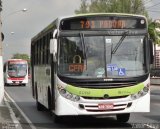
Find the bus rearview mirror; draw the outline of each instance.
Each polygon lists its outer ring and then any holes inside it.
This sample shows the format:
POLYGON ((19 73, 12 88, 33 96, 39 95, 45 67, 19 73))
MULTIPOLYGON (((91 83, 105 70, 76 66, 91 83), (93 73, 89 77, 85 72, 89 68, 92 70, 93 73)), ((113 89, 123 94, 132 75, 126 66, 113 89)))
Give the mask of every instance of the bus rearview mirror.
POLYGON ((56 62, 56 58, 57 48, 57 39, 51 39, 50 42, 50 52, 53 56, 53 61, 56 62))
POLYGON ((56 28, 53 33, 53 39, 57 39, 57 35, 58 31, 56 28))

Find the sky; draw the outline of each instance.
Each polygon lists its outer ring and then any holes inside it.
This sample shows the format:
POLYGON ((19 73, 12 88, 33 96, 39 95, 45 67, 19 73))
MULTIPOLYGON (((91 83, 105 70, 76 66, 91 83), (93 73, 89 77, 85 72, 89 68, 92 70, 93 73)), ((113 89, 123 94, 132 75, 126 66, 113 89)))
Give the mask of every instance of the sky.
MULTIPOLYGON (((5 36, 5 38, 3 42, 3 60, 5 61, 13 56, 13 54, 20 53, 22 53, 30 55, 30 48, 31 38, 33 37, 50 23, 55 19, 60 16, 73 15, 75 10, 79 8, 81 1, 82 0, 2 0, 3 10, 1 15, 2 19, 2 30, 5 36), (20 11, 24 9, 25 8, 28 10, 25 12, 20 11)), ((146 5, 145 3, 146 8, 148 8, 149 12, 149 16, 154 20, 160 18, 160 12, 153 12, 160 10, 160 1, 158 0, 145 0, 146 5)))
POLYGON ((2 30, 5 36, 5 38, 3 42, 3 59, 4 61, 12 57, 14 55, 12 54, 20 53, 24 53, 30 55, 30 48, 31 38, 33 37, 44 28, 59 16, 73 15, 76 8, 77 9, 78 9, 80 4, 80 0, 2 0, 2 2, 3 10, 1 15, 2 19, 2 30), (20 11, 24 9, 25 8, 28 10, 25 12, 20 11))

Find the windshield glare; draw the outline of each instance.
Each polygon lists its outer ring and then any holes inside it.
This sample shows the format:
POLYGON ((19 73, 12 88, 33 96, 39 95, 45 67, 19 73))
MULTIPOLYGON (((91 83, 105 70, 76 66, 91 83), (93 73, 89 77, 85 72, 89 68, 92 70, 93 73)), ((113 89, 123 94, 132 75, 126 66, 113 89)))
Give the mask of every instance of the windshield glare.
POLYGON ((76 78, 106 78, 104 77, 113 78, 133 77, 137 76, 144 75, 146 71, 146 66, 144 60, 144 46, 145 40, 144 36, 126 36, 118 47, 118 49, 114 53, 112 52, 117 45, 117 44, 120 40, 122 36, 84 36, 83 38, 81 37, 61 37, 60 41, 60 45, 59 50, 60 48, 58 67, 58 71, 60 75, 76 78))
POLYGON ((24 77, 27 73, 27 65, 25 64, 9 64, 8 67, 8 75, 11 77, 24 77))

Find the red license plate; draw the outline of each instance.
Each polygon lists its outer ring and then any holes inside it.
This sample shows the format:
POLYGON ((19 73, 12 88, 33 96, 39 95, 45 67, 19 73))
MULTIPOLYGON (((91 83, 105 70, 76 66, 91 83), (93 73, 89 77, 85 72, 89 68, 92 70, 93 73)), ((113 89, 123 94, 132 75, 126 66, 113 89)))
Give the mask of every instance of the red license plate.
POLYGON ((101 110, 109 110, 114 108, 112 107, 114 107, 112 103, 108 104, 98 104, 98 109, 101 110))

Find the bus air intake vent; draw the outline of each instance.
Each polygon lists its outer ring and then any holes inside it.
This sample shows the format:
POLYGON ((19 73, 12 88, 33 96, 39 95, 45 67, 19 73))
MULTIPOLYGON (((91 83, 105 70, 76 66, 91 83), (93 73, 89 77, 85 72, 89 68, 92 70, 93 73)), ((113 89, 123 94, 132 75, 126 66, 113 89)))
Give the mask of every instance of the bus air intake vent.
POLYGON ((129 96, 127 95, 123 96, 120 96, 116 97, 118 96, 114 97, 105 98, 103 97, 88 97, 82 96, 82 98, 87 99, 93 99, 96 100, 94 99, 99 100, 103 100, 107 99, 105 100, 112 99, 116 99, 125 98, 129 96))
POLYGON ((79 107, 82 107, 80 108, 89 112, 108 112, 119 111, 126 110, 124 109, 129 108, 127 107, 128 103, 123 103, 121 104, 114 104, 112 108, 110 109, 99 109, 99 108, 98 104, 79 104, 79 107))

